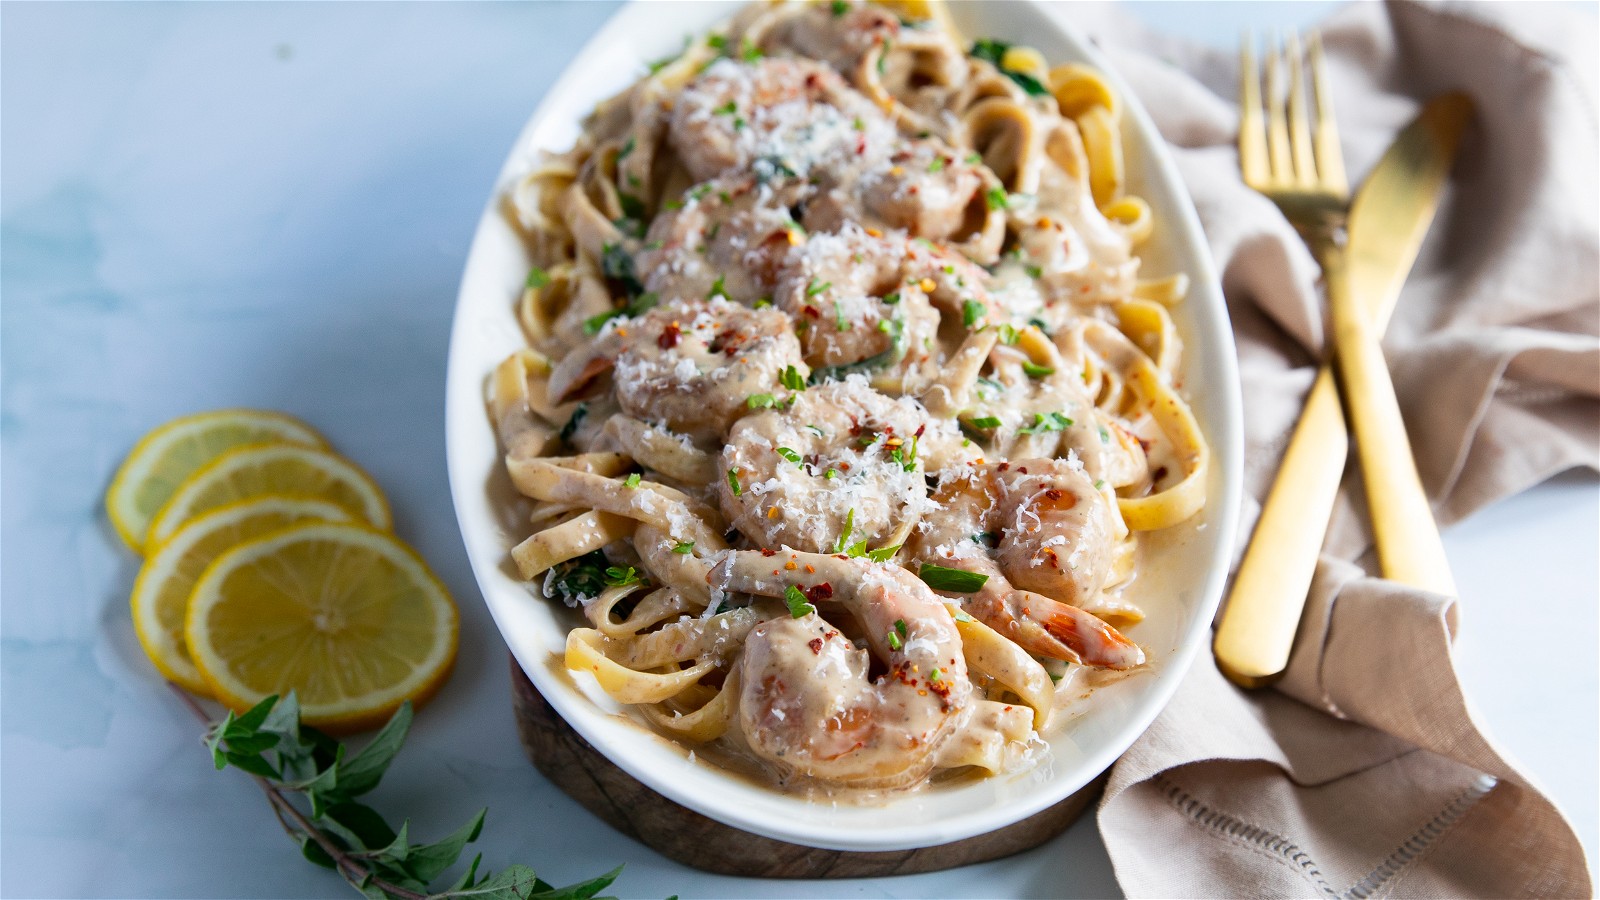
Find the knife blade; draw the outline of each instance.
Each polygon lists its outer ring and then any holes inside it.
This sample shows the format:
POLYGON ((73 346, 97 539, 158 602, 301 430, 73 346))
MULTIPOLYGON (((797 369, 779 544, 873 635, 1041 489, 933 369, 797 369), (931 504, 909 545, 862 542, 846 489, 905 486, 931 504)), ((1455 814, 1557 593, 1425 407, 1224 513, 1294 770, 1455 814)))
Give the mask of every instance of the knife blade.
MULTIPOLYGON (((1348 456, 1349 435, 1330 364, 1325 363, 1317 375, 1237 572, 1214 638, 1214 653, 1223 675, 1244 688, 1258 688, 1274 683, 1285 670, 1348 456)), ((1431 101, 1390 147, 1356 195, 1348 221, 1346 288, 1367 317, 1374 334, 1381 334, 1392 315, 1402 287, 1437 210, 1439 196, 1473 106, 1463 94, 1449 94, 1431 101)))

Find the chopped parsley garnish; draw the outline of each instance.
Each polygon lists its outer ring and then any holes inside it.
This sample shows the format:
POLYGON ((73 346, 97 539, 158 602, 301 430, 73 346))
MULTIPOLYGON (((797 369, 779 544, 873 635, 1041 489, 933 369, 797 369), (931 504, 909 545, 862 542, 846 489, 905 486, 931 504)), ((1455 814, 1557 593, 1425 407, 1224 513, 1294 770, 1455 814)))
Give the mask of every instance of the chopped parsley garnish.
POLYGON ((785 588, 784 598, 792 617, 798 619, 815 612, 815 608, 808 600, 804 592, 795 585, 790 585, 785 588))
POLYGON ((640 486, 642 479, 641 475, 638 473, 630 473, 624 481, 625 486, 629 488, 636 488, 640 486))
POLYGON ((1102 490, 1105 485, 1105 481, 1101 479, 1097 479, 1094 483, 1095 490, 1102 490))
POLYGON ((588 407, 587 403, 580 402, 575 408, 569 419, 559 432, 559 439, 563 442, 569 442, 588 413, 588 407))
POLYGON ((760 309, 772 307, 773 305, 771 298, 763 296, 754 301, 753 306, 754 309, 760 309))
POLYGON ((844 15, 849 11, 850 5, 846 0, 832 0, 831 7, 832 16, 836 18, 844 15))
POLYGON ((552 570, 552 575, 547 583, 565 602, 574 603, 581 599, 598 597, 606 585, 605 577, 608 561, 601 550, 596 550, 582 556, 557 564, 552 570))
POLYGON ((981 154, 975 151, 970 153, 964 158, 964 162, 971 165, 981 164, 983 162, 983 158, 981 154))
POLYGON ((937 682, 941 681, 941 670, 936 667, 931 670, 929 677, 929 682, 937 682))
POLYGON ((793 365, 787 365, 780 375, 780 383, 786 388, 792 391, 802 391, 806 389, 806 380, 793 365))
POLYGON ((743 495, 743 489, 738 478, 736 468, 731 468, 727 470, 727 481, 735 497, 743 495))
POLYGON ((819 284, 813 280, 809 284, 806 290, 806 297, 813 297, 830 288, 832 282, 826 282, 819 284))
POLYGON ((746 403, 748 409, 770 408, 775 406, 776 402, 776 398, 771 394, 756 394, 748 397, 746 403))
POLYGON ((984 305, 978 301, 967 299, 962 302, 963 320, 964 324, 967 328, 971 328, 983 321, 987 310, 984 305))
POLYGON ((636 145, 634 137, 629 137, 616 156, 615 161, 619 163, 634 151, 636 145))
POLYGON ((1034 363, 1030 361, 1023 361, 1022 366, 1024 371, 1030 378, 1042 378, 1054 374, 1055 370, 1053 367, 1045 366, 1034 363))
POLYGON ((726 44, 726 40, 725 36, 718 34, 713 34, 708 36, 707 41, 707 46, 719 50, 725 49, 726 44))
POLYGON ((1000 343, 1007 345, 1015 345, 1018 341, 1020 334, 1019 330, 1012 325, 1008 324, 1003 324, 998 327, 1000 343))
POLYGON ((980 429, 992 429, 1001 427, 1002 421, 996 416, 988 415, 990 416, 974 417, 968 421, 974 427, 980 429))
POLYGON ((1049 94, 1049 89, 1037 79, 1028 74, 1007 69, 1002 64, 1002 60, 1012 45, 1001 41, 989 39, 979 39, 973 45, 969 55, 993 64, 999 71, 1021 87, 1031 96, 1044 96, 1049 94))
POLYGON ((847 513, 842 532, 835 541, 832 553, 845 553, 848 546, 848 541, 853 529, 854 511, 852 507, 847 513))
POLYGON ((961 610, 957 610, 953 613, 953 617, 956 621, 966 623, 971 623, 976 621, 973 617, 961 610))
POLYGON ((635 297, 643 293, 643 285, 638 281, 631 254, 619 244, 605 244, 603 248, 601 260, 602 273, 606 278, 619 284, 623 289, 628 297, 635 297))
POLYGON ((893 292, 883 297, 882 302, 888 305, 894 305, 899 303, 901 299, 899 292, 893 292))
POLYGON ((892 45, 891 41, 885 40, 876 64, 876 68, 879 75, 884 75, 886 60, 892 45))
POLYGON ((817 426, 808 423, 805 427, 820 437, 825 437, 826 433, 824 430, 817 426))
POLYGON ((1048 336, 1050 333, 1046 322, 1038 318, 1029 318, 1028 324, 1039 329, 1040 332, 1048 336))
POLYGON ((643 580, 633 567, 620 568, 615 566, 606 568, 604 575, 604 581, 608 586, 621 587, 639 583, 643 580))
POLYGON ((835 308, 836 330, 841 331, 846 331, 850 329, 850 324, 845 314, 844 307, 842 301, 835 301, 835 308))
POLYGON ((944 169, 946 164, 943 156, 936 156, 929 164, 927 170, 931 173, 940 171, 944 169))
POLYGON ((1019 429, 1020 434, 1036 434, 1063 431, 1074 424, 1074 420, 1058 412, 1036 413, 1034 423, 1019 429))
POLYGON ((987 581, 989 576, 930 564, 920 566, 919 577, 933 589, 961 593, 971 593, 980 590, 987 581))
POLYGON ((672 552, 681 555, 687 555, 692 553, 696 541, 691 540, 689 541, 680 541, 672 548, 672 552))
POLYGON ((539 289, 548 285, 551 279, 547 272, 542 268, 536 266, 531 269, 527 277, 525 284, 528 289, 539 289))
POLYGON ((1102 426, 1098 429, 1101 442, 1104 444, 1110 444, 1110 435, 1108 431, 1105 427, 1102 426))
POLYGON ((972 535, 971 539, 975 542, 987 547, 992 548, 997 547, 997 537, 994 532, 984 531, 972 535))
POLYGON ((986 196, 986 201, 988 209, 993 210, 1009 208, 1009 199, 1006 191, 1001 187, 995 187, 987 191, 986 196))
POLYGON ((1029 264, 1024 266, 1024 271, 1029 277, 1037 280, 1042 277, 1043 273, 1042 268, 1036 265, 1029 264))
POLYGON ((836 470, 832 468, 828 468, 824 474, 825 479, 832 480, 836 478, 838 474, 836 470))
POLYGON ((907 625, 903 619, 897 619, 894 624, 895 632, 902 638, 908 635, 907 625))
POLYGON ((734 115, 737 111, 737 104, 735 100, 730 100, 713 110, 713 113, 717 115, 734 115))
POLYGON ((860 117, 856 117, 853 119, 852 126, 853 130, 860 132, 865 130, 864 122, 860 117))
POLYGON ((775 452, 783 458, 791 463, 800 464, 803 458, 799 453, 792 449, 787 447, 778 447, 775 452))
POLYGON ((751 164, 751 169, 756 178, 757 184, 765 184, 779 177, 796 178, 797 174, 781 157, 774 155, 767 155, 756 158, 751 164))
POLYGON ((892 546, 879 548, 867 552, 867 558, 873 562, 882 563, 890 559, 900 550, 903 545, 898 544, 892 546))
POLYGON ((724 276, 720 275, 715 279, 705 299, 710 300, 720 296, 727 298, 724 276))
POLYGON ((740 56, 743 61, 749 62, 753 62, 761 59, 764 55, 763 51, 749 40, 743 40, 740 56))
POLYGON ((891 630, 885 636, 885 641, 891 650, 897 651, 902 649, 903 645, 902 637, 891 630))

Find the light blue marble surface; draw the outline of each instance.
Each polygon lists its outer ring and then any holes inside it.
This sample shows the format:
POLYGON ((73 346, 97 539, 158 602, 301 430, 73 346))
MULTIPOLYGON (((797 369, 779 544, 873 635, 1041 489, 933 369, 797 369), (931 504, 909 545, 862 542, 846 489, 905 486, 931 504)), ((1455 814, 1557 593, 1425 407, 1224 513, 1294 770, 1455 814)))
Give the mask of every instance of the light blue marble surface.
MULTIPOLYGON (((510 718, 505 649, 478 598, 450 509, 442 437, 445 353, 456 282, 486 193, 512 139, 555 75, 613 8, 607 3, 542 4, 9 5, 0 14, 0 391, 0 894, 7 896, 344 896, 336 877, 301 862, 247 778, 211 770, 190 716, 168 693, 136 645, 125 606, 137 565, 106 523, 100 497, 116 465, 141 433, 174 415, 237 404, 282 409, 307 419, 388 488, 400 535, 417 545, 461 602, 461 661, 451 682, 424 714, 373 805, 410 815, 415 834, 438 835, 489 805, 481 849, 490 868, 525 861, 559 884, 628 864, 615 889, 627 896, 1102 896, 1116 893, 1110 866, 1091 818, 1035 852, 950 873, 845 882, 764 882, 715 877, 685 869, 612 832, 550 785, 521 757, 510 718)), ((1593 854, 1596 828, 1596 606, 1600 508, 1593 479, 1562 479, 1485 512, 1446 535, 1471 618, 1474 601, 1516 609, 1551 628, 1545 666, 1507 665, 1508 649, 1491 629, 1465 629, 1460 643, 1464 676, 1493 730, 1571 813, 1593 854), (1553 691, 1571 698, 1570 714, 1551 716, 1548 699, 1553 691)), ((1302 24, 1330 6, 1148 4, 1131 9, 1162 28, 1228 45, 1242 24, 1302 24)))

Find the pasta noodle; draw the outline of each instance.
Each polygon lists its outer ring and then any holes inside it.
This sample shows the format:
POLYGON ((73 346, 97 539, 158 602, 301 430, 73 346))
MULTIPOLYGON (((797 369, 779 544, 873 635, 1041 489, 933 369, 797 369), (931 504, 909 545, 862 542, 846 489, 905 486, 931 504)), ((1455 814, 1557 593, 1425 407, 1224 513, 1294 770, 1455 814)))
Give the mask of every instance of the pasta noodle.
POLYGON ((1174 380, 1183 349, 1170 313, 1188 290, 1183 272, 1141 279, 1135 249, 1159 226, 1148 203, 1126 192, 1120 99, 1097 72, 1076 63, 1053 67, 1034 49, 958 37, 938 2, 872 3, 756 3, 595 108, 570 152, 544 157, 509 189, 503 208, 524 239, 533 268, 515 307, 529 344, 493 372, 488 399, 513 485, 531 501, 529 528, 510 558, 537 593, 581 610, 587 623, 569 631, 564 661, 663 735, 718 751, 779 784, 897 790, 952 773, 996 774, 1025 766, 1059 702, 1057 680, 1074 668, 1126 673, 1145 665, 1145 652, 1122 631, 1144 618, 1129 590, 1140 568, 1143 534, 1183 523, 1204 505, 1209 449, 1174 380))

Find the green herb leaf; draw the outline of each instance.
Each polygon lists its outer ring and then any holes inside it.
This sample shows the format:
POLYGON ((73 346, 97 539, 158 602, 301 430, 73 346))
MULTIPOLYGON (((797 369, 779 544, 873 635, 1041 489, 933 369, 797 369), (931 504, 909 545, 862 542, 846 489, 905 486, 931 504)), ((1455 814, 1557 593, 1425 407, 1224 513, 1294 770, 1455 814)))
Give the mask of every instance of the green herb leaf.
POLYGON ((966 623, 971 623, 976 621, 973 617, 963 611, 958 610, 953 613, 953 617, 956 621, 966 623))
POLYGON ((642 583, 642 579, 633 567, 617 567, 613 566, 606 569, 604 575, 604 581, 608 586, 619 587, 642 583))
POLYGON ((989 576, 957 569, 930 564, 923 564, 918 573, 920 578, 933 589, 959 593, 971 593, 980 590, 987 581, 989 576))
POLYGON ((891 650, 899 651, 903 646, 903 642, 900 636, 891 630, 885 636, 885 640, 891 650))
POLYGON ((627 488, 638 488, 642 482, 642 476, 638 473, 630 473, 623 482, 627 488))
POLYGON ((1009 199, 1006 191, 1001 187, 995 187, 988 190, 985 196, 987 208, 991 210, 1005 209, 1009 207, 1009 199))
POLYGON ((810 603, 801 589, 794 585, 788 585, 785 590, 784 597, 790 613, 793 618, 800 618, 815 611, 815 607, 810 603))
POLYGON ((686 555, 691 554, 695 545, 695 541, 691 540, 689 541, 680 541, 672 548, 672 552, 682 555, 686 555))
POLYGON ((377 787, 382 776, 403 744, 413 718, 413 711, 410 701, 405 701, 380 732, 356 755, 339 765, 339 788, 343 797, 355 797, 366 793, 377 787))
POLYGON ((1011 49, 1012 45, 1001 41, 989 39, 982 39, 975 42, 969 53, 976 58, 990 62, 1003 74, 1024 89, 1031 96, 1045 96, 1050 93, 1048 88, 1034 77, 1025 73, 1010 70, 1003 67, 1002 62, 1007 50, 1011 49))
POLYGON ((813 280, 809 283, 805 293, 807 297, 813 297, 832 287, 831 282, 826 282, 819 284, 813 280))
POLYGON ((572 606, 583 599, 591 599, 599 596, 606 586, 605 575, 609 562, 602 551, 596 550, 553 567, 553 573, 546 582, 549 588, 565 602, 572 606))
POLYGON ((836 18, 841 17, 849 11, 850 5, 846 0, 832 0, 831 7, 832 16, 836 18))
POLYGON ((771 394, 756 394, 747 398, 746 404, 748 409, 771 408, 776 404, 776 398, 771 394))
MULTIPOLYGON (((1024 266, 1025 273, 1031 278, 1036 280, 1042 277, 1043 273, 1042 268, 1037 265, 1028 264, 1024 266)), ((1031 322, 1036 320, 1029 320, 1031 322)))
POLYGON ((792 391, 805 391, 807 384, 806 380, 793 365, 787 365, 780 375, 780 382, 782 386, 792 391))
POLYGON ((985 305, 975 300, 968 299, 963 301, 962 307, 964 325, 970 329, 984 320, 987 311, 985 305))
POLYGON ((894 305, 899 303, 901 299, 899 292, 893 292, 883 297, 882 302, 888 305, 894 305))
POLYGON ((836 554, 844 553, 849 545, 849 539, 853 530, 854 507, 848 510, 846 519, 844 523, 842 532, 836 540, 832 552, 836 554))
POLYGON ((893 558, 903 545, 898 544, 880 548, 869 551, 866 555, 868 559, 874 562, 881 563, 885 562, 893 558))
POLYGON ((941 156, 936 156, 929 164, 927 169, 930 173, 942 171, 945 167, 946 163, 945 159, 941 156))
POLYGON ((1001 324, 998 329, 1000 342, 1008 346, 1017 344, 1020 337, 1020 332, 1013 325, 1007 324, 1001 324))
POLYGON ((1002 421, 996 416, 988 415, 990 416, 975 417, 968 420, 969 424, 978 429, 992 429, 1001 427, 1002 421))
POLYGON ((727 471, 727 481, 735 497, 742 495, 743 490, 737 475, 737 468, 729 468, 727 471))
POLYGON ((1054 374, 1055 370, 1053 367, 1039 365, 1030 361, 1023 361, 1022 366, 1024 371, 1030 378, 1042 378, 1054 374))
POLYGON ((727 298, 724 276, 719 275, 715 280, 706 297, 707 301, 720 296, 727 298))
POLYGON ((580 402, 575 408, 568 421, 562 428, 558 435, 559 439, 563 442, 569 442, 580 426, 588 411, 588 403, 580 402))
POLYGON ((1036 434, 1063 431, 1074 424, 1074 420, 1058 412, 1049 413, 1035 414, 1035 422, 1018 430, 1020 434, 1036 434))
POLYGON ((542 268, 535 266, 530 270, 525 283, 526 288, 531 289, 539 289, 548 285, 551 280, 547 272, 542 268))
POLYGON ((802 462, 802 456, 797 452, 787 447, 777 447, 776 451, 778 455, 792 463, 798 464, 802 462))

